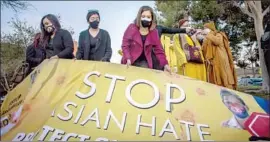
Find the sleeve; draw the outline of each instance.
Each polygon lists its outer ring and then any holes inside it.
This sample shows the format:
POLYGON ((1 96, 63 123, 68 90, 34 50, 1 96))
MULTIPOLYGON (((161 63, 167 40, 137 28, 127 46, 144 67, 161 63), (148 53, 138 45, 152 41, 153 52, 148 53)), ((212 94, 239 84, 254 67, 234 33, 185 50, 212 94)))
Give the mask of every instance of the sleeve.
POLYGON ((173 28, 163 27, 162 25, 161 29, 162 27, 162 33, 169 34, 185 33, 186 33, 186 29, 182 28, 173 28))
POLYGON ((130 40, 131 38, 130 31, 132 27, 132 24, 130 24, 126 30, 124 34, 122 42, 122 46, 120 47, 122 47, 123 55, 124 60, 129 60, 127 59, 133 60, 131 59, 130 48, 130 40))
POLYGON ((26 61, 31 64, 38 64, 42 61, 42 57, 40 58, 35 58, 35 50, 33 46, 31 45, 27 47, 26 54, 26 61))
POLYGON ((218 33, 215 35, 213 33, 209 33, 206 37, 208 40, 212 41, 214 45, 218 46, 218 45, 222 44, 223 40, 223 39, 222 35, 218 33))
POLYGON ((112 54, 111 41, 110 36, 108 32, 105 33, 107 33, 107 37, 106 46, 104 60, 110 62, 110 61, 112 54))
POLYGON ((168 64, 168 61, 167 61, 165 53, 162 47, 161 41, 159 39, 158 34, 156 29, 153 34, 154 37, 155 35, 154 39, 156 39, 157 43, 157 45, 152 47, 154 48, 154 52, 160 63, 160 66, 163 67, 168 64))
POLYGON ((73 54, 74 46, 73 40, 71 35, 68 31, 64 30, 63 29, 62 37, 64 38, 62 38, 64 46, 64 50, 60 52, 57 56, 60 58, 65 58, 73 54))
POLYGON ((79 37, 78 44, 78 49, 76 54, 76 58, 80 60, 81 59, 83 59, 84 55, 83 42, 83 35, 81 32, 79 37))

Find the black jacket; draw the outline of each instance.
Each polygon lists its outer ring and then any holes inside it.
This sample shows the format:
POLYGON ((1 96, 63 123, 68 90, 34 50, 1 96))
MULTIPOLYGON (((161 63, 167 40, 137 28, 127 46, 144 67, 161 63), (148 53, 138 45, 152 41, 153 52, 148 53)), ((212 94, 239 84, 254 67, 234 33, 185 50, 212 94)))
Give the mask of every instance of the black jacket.
POLYGON ((78 46, 78 50, 76 56, 77 59, 88 60, 90 55, 92 59, 96 61, 105 61, 110 62, 110 61, 112 54, 111 41, 109 33, 106 30, 100 29, 97 39, 96 47, 94 49, 90 50, 90 36, 88 28, 87 30, 81 32, 79 38, 78 46), (91 50, 91 55, 90 53, 91 50))
MULTIPOLYGON (((56 32, 54 37, 53 40, 53 52, 46 52, 46 57, 49 58, 56 55, 60 58, 68 59, 72 59, 74 57, 73 54, 74 46, 72 37, 68 30, 61 29, 56 32)), ((47 51, 47 48, 46 49, 47 51)))
POLYGON ((35 48, 34 45, 35 44, 32 44, 28 46, 26 52, 26 62, 29 64, 30 68, 36 67, 37 66, 46 58, 45 53, 44 47, 43 49, 41 46, 35 48))
POLYGON ((182 33, 186 33, 186 30, 185 29, 177 28, 169 28, 159 25, 157 25, 156 29, 158 30, 159 38, 160 38, 162 34, 171 34, 182 33))

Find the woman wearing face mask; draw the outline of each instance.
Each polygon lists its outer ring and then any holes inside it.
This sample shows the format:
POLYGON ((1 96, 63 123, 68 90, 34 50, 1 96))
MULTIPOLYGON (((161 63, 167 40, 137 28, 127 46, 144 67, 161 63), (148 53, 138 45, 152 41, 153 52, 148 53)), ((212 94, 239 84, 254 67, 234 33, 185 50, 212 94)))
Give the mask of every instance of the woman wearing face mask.
POLYGON ((61 29, 61 26, 56 16, 51 14, 47 14, 49 15, 45 15, 41 20, 41 22, 40 26, 42 34, 41 43, 44 48, 45 48, 46 52, 46 58, 51 59, 63 58, 66 59, 71 59, 74 57, 73 54, 73 40, 71 35, 68 30, 61 29))
POLYGON ((126 64, 128 66, 132 65, 140 67, 148 68, 152 68, 158 64, 159 67, 164 69, 164 71, 172 72, 171 71, 171 70, 166 59, 165 53, 164 52, 162 48, 161 42, 159 39, 158 32, 156 29, 156 25, 155 16, 152 8, 148 6, 142 6, 139 11, 135 20, 134 23, 130 24, 124 34, 123 39, 122 46, 123 56, 121 62, 122 64, 126 64), (153 63, 153 59, 157 59, 156 63, 153 63))
POLYGON ((197 29, 196 31, 198 31, 191 37, 194 37, 194 39, 198 40, 198 41, 200 44, 202 46, 204 38, 205 38, 205 35, 203 34, 201 29, 197 29))
POLYGON ((96 10, 89 10, 87 14, 86 19, 89 24, 89 28, 86 30, 81 32, 79 37, 79 41, 77 54, 76 57, 77 59, 88 60, 101 61, 110 62, 111 56, 112 56, 111 41, 109 33, 105 30, 99 28, 100 18, 99 12, 96 10))
POLYGON ((205 24, 204 25, 204 33, 207 34, 203 43, 203 53, 206 61, 208 82, 221 86, 226 87, 232 89, 236 89, 237 87, 237 77, 234 66, 232 54, 229 45, 228 37, 222 32, 216 30, 214 22, 210 22, 205 24))
MULTIPOLYGON (((197 39, 196 34, 192 33, 195 31, 192 31, 186 34, 178 34, 174 35, 174 40, 176 51, 178 63, 178 72, 179 74, 194 78, 199 80, 206 81, 206 71, 204 62, 204 58, 202 52, 201 46, 198 40, 197 39)), ((179 21, 179 27, 184 28, 190 27, 189 26, 188 20, 184 19, 183 19, 179 21)))

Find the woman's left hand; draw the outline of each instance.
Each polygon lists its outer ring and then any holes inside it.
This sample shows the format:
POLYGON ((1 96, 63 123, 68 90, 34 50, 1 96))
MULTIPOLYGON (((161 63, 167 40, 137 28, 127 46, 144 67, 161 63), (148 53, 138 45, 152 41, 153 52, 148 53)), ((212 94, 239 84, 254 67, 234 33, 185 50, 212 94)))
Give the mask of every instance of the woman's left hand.
POLYGON ((171 75, 172 73, 170 66, 168 64, 164 66, 164 71, 166 71, 170 73, 171 75))

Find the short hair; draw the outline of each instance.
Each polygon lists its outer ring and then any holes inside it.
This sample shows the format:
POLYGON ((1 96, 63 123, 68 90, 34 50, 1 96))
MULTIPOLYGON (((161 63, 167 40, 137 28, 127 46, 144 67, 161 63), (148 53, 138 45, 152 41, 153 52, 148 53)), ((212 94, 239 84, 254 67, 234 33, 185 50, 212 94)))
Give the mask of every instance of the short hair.
POLYGON ((88 10, 88 12, 86 16, 87 23, 88 21, 89 23, 89 19, 92 15, 97 14, 100 20, 100 15, 98 10, 88 10))
POLYGON ((156 16, 152 8, 148 6, 142 6, 139 10, 137 14, 137 16, 134 22, 138 28, 139 26, 140 28, 141 22, 141 14, 145 11, 150 11, 152 16, 152 20, 150 28, 150 30, 154 30, 155 29, 157 24, 155 23, 157 23, 156 20, 156 16))

